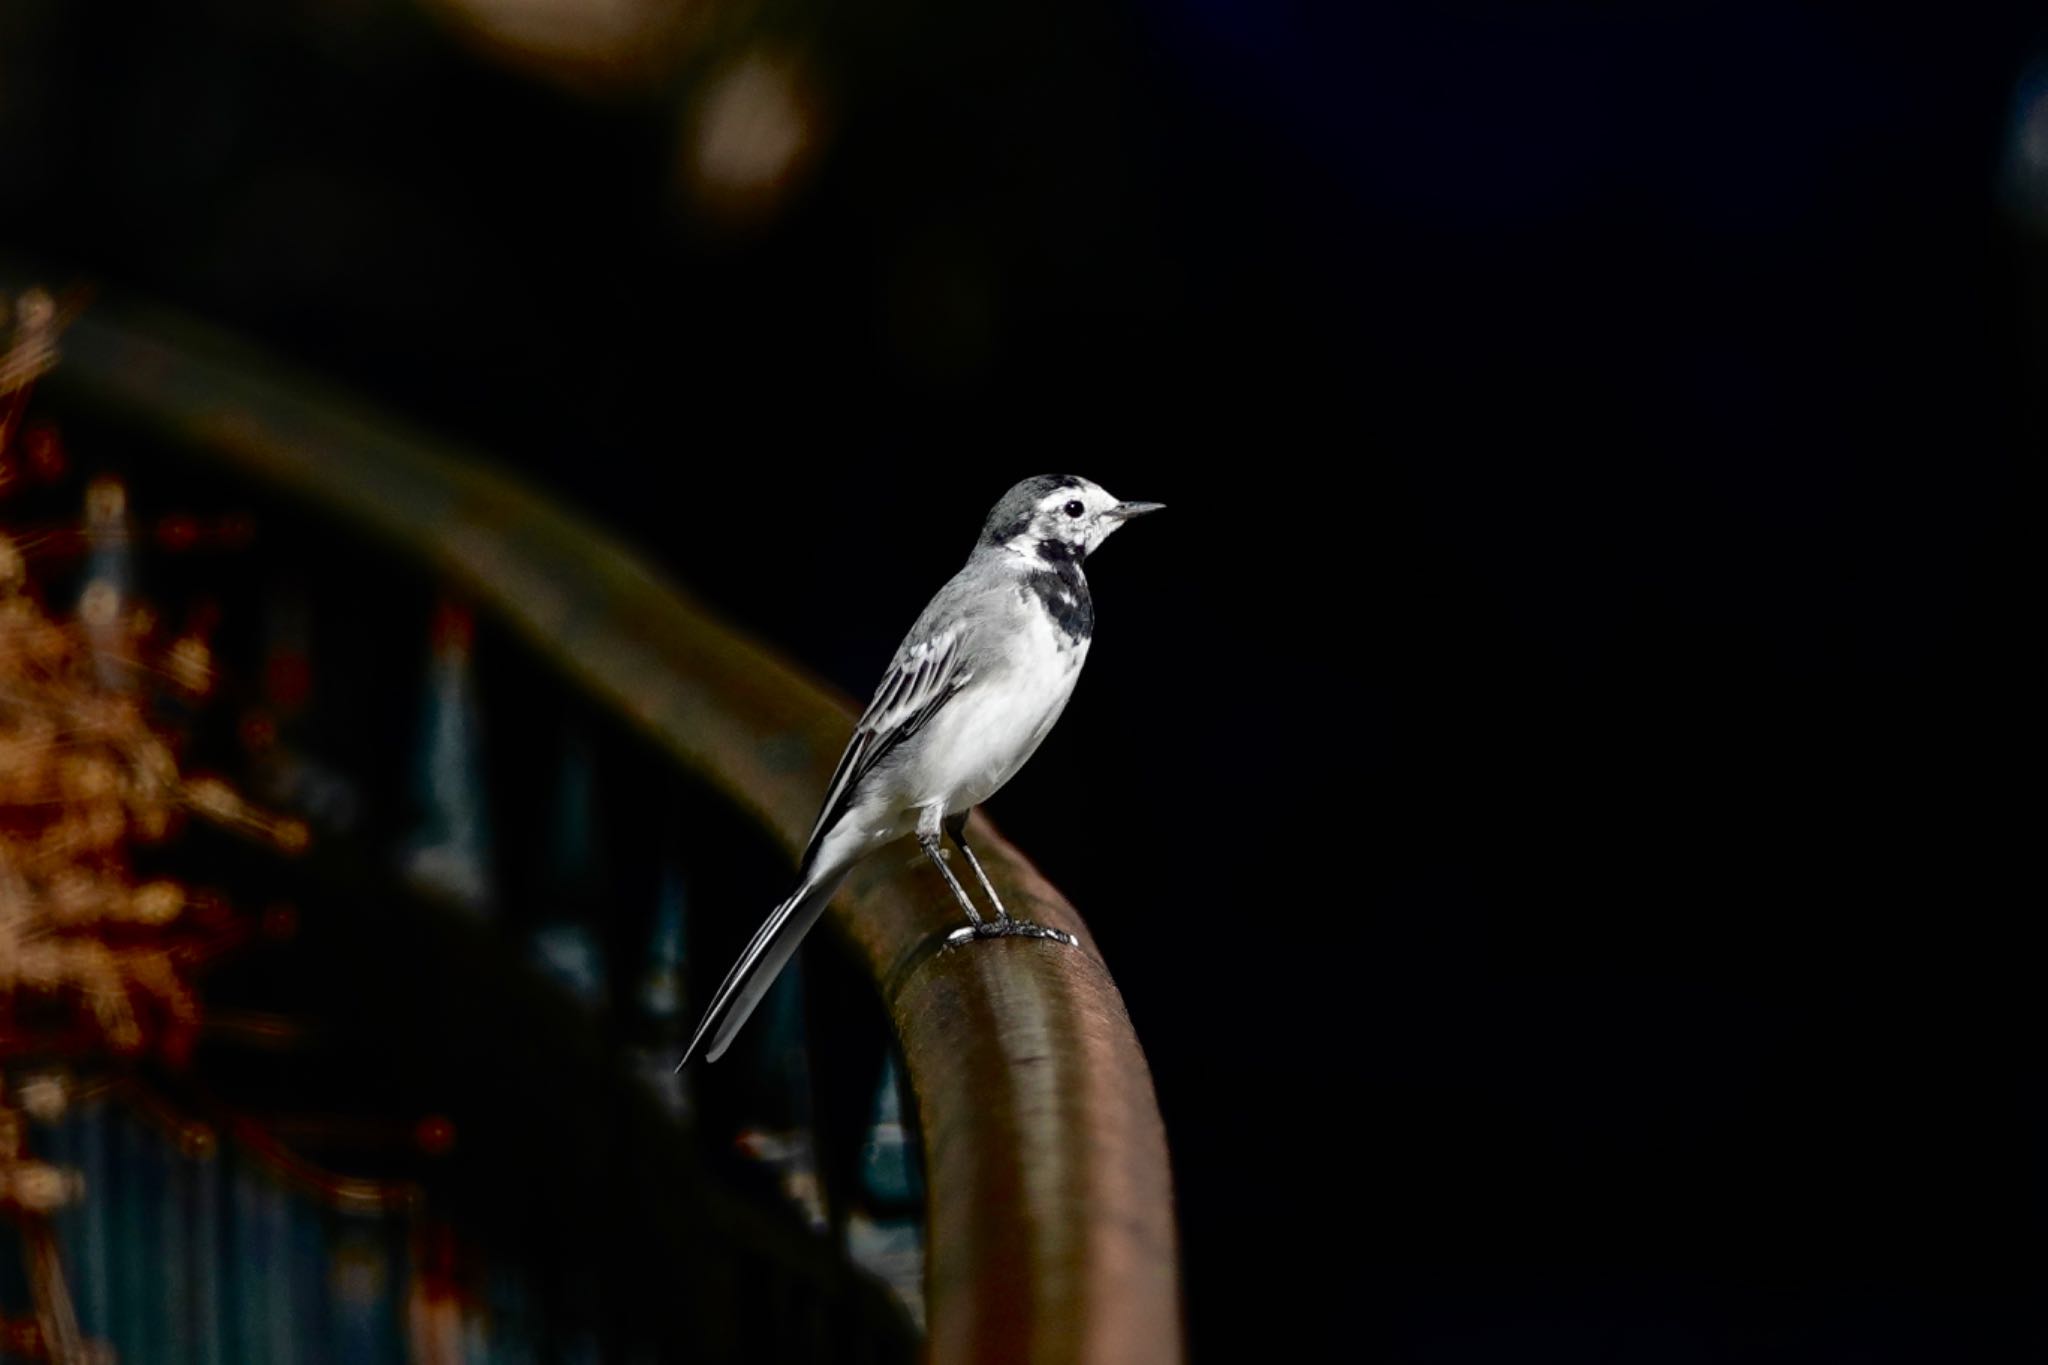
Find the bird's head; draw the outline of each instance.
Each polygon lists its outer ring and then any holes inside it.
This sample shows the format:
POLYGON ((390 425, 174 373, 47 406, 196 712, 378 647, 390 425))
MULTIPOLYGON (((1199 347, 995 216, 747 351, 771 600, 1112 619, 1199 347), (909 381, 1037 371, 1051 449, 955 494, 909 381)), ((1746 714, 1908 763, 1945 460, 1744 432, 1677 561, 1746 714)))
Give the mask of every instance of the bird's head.
POLYGON ((1042 475, 1019 482, 994 506, 985 525, 982 542, 985 546, 1054 561, 1064 558, 1079 562, 1129 519, 1161 508, 1163 504, 1120 501, 1092 481, 1072 475, 1042 475))

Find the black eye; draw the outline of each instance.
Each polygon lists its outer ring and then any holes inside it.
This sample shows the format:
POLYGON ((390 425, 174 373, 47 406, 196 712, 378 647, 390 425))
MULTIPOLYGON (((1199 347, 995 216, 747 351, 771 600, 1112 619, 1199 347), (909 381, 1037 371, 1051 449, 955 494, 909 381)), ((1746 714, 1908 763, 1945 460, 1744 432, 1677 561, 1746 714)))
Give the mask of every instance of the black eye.
POLYGON ((1063 510, 1068 517, 1079 519, 1085 511, 1083 503, 1077 499, 1066 504, 1063 510))

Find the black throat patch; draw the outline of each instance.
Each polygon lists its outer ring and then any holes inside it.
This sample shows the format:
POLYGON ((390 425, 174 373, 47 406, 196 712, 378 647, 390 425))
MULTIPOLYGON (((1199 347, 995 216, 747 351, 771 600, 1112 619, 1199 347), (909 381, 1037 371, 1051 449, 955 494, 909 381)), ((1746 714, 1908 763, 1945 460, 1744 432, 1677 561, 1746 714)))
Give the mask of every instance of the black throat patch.
POLYGON ((1071 643, 1078 644, 1090 640, 1094 626, 1092 599, 1074 547, 1046 540, 1037 546, 1038 555, 1047 567, 1030 571, 1024 579, 1024 590, 1037 601, 1071 643))

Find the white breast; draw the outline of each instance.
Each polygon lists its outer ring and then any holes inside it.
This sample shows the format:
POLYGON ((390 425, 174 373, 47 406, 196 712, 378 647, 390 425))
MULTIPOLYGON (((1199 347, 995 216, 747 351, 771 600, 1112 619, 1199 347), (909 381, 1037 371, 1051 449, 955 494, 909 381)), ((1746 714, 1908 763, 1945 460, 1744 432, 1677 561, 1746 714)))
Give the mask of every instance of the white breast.
POLYGON ((1021 628, 1011 633, 1012 647, 977 673, 976 680, 933 718, 929 742, 921 746, 917 772, 904 774, 919 806, 943 801, 947 814, 957 814, 989 798, 1022 767, 1050 731, 1067 703, 1087 654, 1088 642, 1071 642, 1036 606, 1022 614, 1021 628))

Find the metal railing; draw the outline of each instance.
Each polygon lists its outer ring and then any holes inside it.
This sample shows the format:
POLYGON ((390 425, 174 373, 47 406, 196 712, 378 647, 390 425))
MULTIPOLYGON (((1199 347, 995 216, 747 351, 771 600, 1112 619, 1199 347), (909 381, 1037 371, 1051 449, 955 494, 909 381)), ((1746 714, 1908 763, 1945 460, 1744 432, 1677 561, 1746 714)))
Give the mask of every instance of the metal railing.
MULTIPOLYGON (((913 1095, 925 1171, 927 1353, 935 1361, 1171 1361, 1182 1355, 1172 1194, 1164 1133, 1145 1061, 1114 985, 1079 915, 1022 855, 984 824, 975 841, 1007 902, 1080 937, 1079 952, 1022 939, 940 950, 957 912, 940 883, 903 859, 873 858, 833 905, 832 920, 886 1008, 913 1095)), ((386 545, 460 591, 551 665, 575 692, 597 701, 795 854, 851 723, 851 707, 766 649, 723 625, 625 549, 532 489, 287 373, 247 347, 180 321, 100 302, 72 326, 47 389, 59 406, 131 425, 199 462, 267 487, 386 545)))

